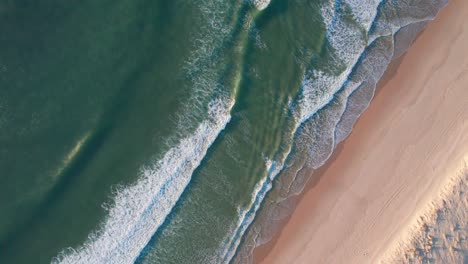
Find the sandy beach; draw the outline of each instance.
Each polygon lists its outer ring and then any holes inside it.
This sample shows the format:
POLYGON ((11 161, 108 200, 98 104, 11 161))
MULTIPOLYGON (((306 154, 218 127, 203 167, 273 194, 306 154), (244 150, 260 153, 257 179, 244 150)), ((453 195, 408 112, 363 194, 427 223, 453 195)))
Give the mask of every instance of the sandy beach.
MULTIPOLYGON (((312 176, 318 180, 305 193, 293 214, 272 244, 256 252, 255 261, 265 263, 378 263, 392 258, 391 254, 401 254, 405 243, 414 238, 415 225, 421 225, 422 216, 427 215, 428 206, 440 204, 442 194, 448 195, 446 189, 463 172, 468 161, 468 0, 453 0, 424 31, 402 59, 393 77, 382 84, 370 106, 358 121, 350 137, 341 144, 320 174, 312 176)), ((453 207, 457 207, 457 197, 448 197, 453 207)), ((461 189, 466 188, 466 182, 461 181, 461 189)), ((459 201, 461 206, 467 206, 466 201, 459 201)), ((446 218, 450 227, 450 214, 446 218)))

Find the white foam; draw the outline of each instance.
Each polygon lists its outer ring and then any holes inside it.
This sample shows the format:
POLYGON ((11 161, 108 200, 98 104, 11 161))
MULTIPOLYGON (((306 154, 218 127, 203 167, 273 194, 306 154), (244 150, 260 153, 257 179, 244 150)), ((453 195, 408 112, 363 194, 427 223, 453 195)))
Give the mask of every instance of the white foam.
MULTIPOLYGON (((304 78, 301 85, 301 94, 296 108, 294 113, 298 121, 295 131, 303 123, 319 110, 329 103, 337 92, 342 88, 367 46, 366 41, 359 28, 357 28, 343 20, 339 12, 340 7, 336 5, 335 1, 332 1, 327 5, 322 6, 321 11, 327 30, 326 34, 330 44, 335 53, 336 65, 344 65, 343 70, 337 75, 330 74, 333 71, 326 72, 322 70, 314 70, 308 73, 304 78)), ((377 4, 373 5, 377 8, 377 4)))
POLYGON ((275 162, 271 160, 266 160, 265 164, 267 173, 263 178, 263 179, 256 184, 250 202, 246 209, 242 208, 238 208, 238 220, 227 236, 221 248, 220 259, 222 263, 229 263, 234 256, 244 234, 255 218, 257 212, 265 196, 272 188, 272 181, 274 178, 280 171, 275 162))
MULTIPOLYGON (((354 26, 340 15, 340 6, 336 6, 336 1, 331 1, 326 5, 322 6, 321 11, 327 30, 326 34, 330 44, 335 53, 336 65, 341 64, 346 66, 338 75, 336 75, 320 70, 313 70, 306 75, 302 83, 301 97, 295 113, 300 125, 320 109, 330 102, 334 95, 349 79, 350 74, 358 63, 365 51, 378 37, 385 36, 392 36, 402 27, 414 23, 433 19, 435 14, 431 13, 419 19, 414 19, 406 18, 402 21, 394 22, 390 25, 386 25, 386 31, 379 31, 379 35, 373 35, 371 41, 367 40, 362 31, 354 26)), ((352 9, 356 19, 362 22, 368 30, 376 17, 380 1, 372 1, 368 0, 367 5, 362 5, 360 1, 352 0, 343 1, 348 4, 352 9)), ((382 74, 377 74, 380 70, 376 72, 377 78, 382 74)), ((380 62, 386 67, 385 61, 380 62)))
POLYGON ((258 10, 262 10, 264 9, 269 5, 271 0, 252 0, 252 2, 258 10))
POLYGON ((169 213, 190 181, 193 172, 199 165, 209 147, 214 141, 219 133, 229 121, 230 117, 229 112, 234 102, 218 99, 211 103, 209 109, 209 118, 200 124, 192 136, 182 139, 179 144, 168 151, 163 158, 151 167, 142 170, 140 179, 134 185, 118 190, 115 199, 115 203, 111 207, 107 218, 98 232, 92 234, 84 244, 76 250, 68 249, 52 262, 59 263, 130 263, 134 261, 169 213))
POLYGON ((382 0, 377 1, 375 0, 347 0, 346 2, 350 7, 353 15, 356 21, 362 25, 367 32, 370 28, 377 15, 378 11, 378 6, 382 0))
POLYGON ((108 206, 108 215, 101 225, 99 229, 91 234, 82 246, 76 249, 69 248, 60 253, 58 257, 53 259, 53 263, 131 263, 136 259, 172 209, 189 183, 193 173, 200 163, 211 145, 230 120, 230 112, 234 103, 235 91, 227 92, 218 82, 217 67, 210 61, 211 56, 229 34, 229 30, 225 27, 224 16, 228 3, 221 1, 199 1, 201 14, 200 18, 203 25, 200 29, 199 36, 193 43, 194 49, 184 67, 185 72, 192 81, 190 97, 182 108, 182 114, 175 116, 176 122, 179 126, 174 138, 168 143, 171 147, 160 159, 154 162, 151 166, 142 168, 137 182, 130 186, 121 187, 116 191, 113 204, 108 206), (206 38, 206 32, 210 33, 210 38, 206 38), (194 127, 187 126, 196 123, 194 127))
POLYGON ((404 1, 387 1, 382 9, 384 11, 379 15, 383 16, 375 22, 373 26, 374 27, 369 38, 371 42, 380 35, 386 35, 394 34, 400 29, 409 25, 425 21, 430 21, 435 17, 441 8, 447 4, 448 0, 431 0, 430 3, 414 3, 411 1, 406 2, 404 1), (386 12, 390 13, 390 15, 386 16, 386 12), (398 16, 393 15, 398 13, 398 16))

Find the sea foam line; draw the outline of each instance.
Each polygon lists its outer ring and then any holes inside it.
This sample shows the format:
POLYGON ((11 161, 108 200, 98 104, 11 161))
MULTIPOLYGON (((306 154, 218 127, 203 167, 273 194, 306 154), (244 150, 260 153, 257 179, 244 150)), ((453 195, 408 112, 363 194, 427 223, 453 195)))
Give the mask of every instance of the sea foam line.
POLYGON ((252 2, 254 5, 258 10, 262 10, 266 8, 267 8, 270 3, 271 0, 252 0, 252 2))
POLYGON ((222 263, 229 263, 234 256, 236 250, 240 244, 242 238, 245 232, 250 225, 254 219, 257 212, 266 194, 271 190, 273 177, 279 173, 279 169, 277 167, 275 162, 271 160, 267 160, 266 163, 267 173, 262 180, 257 183, 254 189, 252 197, 246 209, 242 208, 238 208, 239 215, 237 223, 233 229, 234 231, 228 235, 223 244, 220 256, 222 263))
POLYGON ((133 263, 169 213, 190 181, 193 172, 199 165, 211 145, 230 120, 230 111, 233 105, 233 101, 219 99, 212 101, 209 107, 209 118, 201 123, 192 136, 182 139, 179 144, 168 151, 161 160, 151 167, 142 169, 141 177, 134 185, 118 190, 113 205, 109 210, 109 214, 99 231, 91 234, 86 242, 76 250, 70 249, 66 250, 53 260, 54 263, 133 263))
POLYGON ((200 38, 194 40, 194 49, 184 67, 185 72, 192 81, 192 92, 188 101, 183 108, 182 114, 176 116, 176 123, 180 125, 178 135, 184 135, 174 142, 174 138, 170 143, 173 147, 168 150, 161 159, 148 167, 142 168, 138 180, 132 185, 119 188, 115 193, 113 204, 107 206, 108 214, 97 230, 90 234, 84 244, 76 249, 70 248, 66 249, 53 259, 52 263, 130 263, 134 262, 170 213, 189 183, 194 171, 200 164, 209 148, 231 119, 230 112, 234 104, 236 86, 232 91, 227 93, 217 82, 215 66, 211 67, 211 57, 221 45, 220 44, 229 34, 229 29, 223 26, 223 13, 227 12, 223 1, 198 1, 201 14, 200 18, 206 26, 200 28, 200 38), (187 128, 186 124, 198 120, 203 117, 193 129, 187 128), (202 32, 210 32, 213 38, 207 38, 202 32))

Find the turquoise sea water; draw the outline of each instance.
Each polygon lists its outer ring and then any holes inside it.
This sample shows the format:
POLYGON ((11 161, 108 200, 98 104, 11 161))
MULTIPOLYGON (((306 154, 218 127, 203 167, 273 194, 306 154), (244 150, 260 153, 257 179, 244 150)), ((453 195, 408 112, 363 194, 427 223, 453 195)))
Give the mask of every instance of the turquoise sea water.
POLYGON ((444 4, 444 0, 377 1, 371 0, 274 0, 270 2, 235 0, 132 0, 28 1, 0 1, 0 263, 230 263, 249 263, 252 249, 268 240, 275 229, 275 224, 289 213, 293 196, 299 193, 313 171, 327 160, 335 146, 349 134, 354 123, 372 98, 376 83, 391 60, 401 55, 425 24, 434 17, 444 4))

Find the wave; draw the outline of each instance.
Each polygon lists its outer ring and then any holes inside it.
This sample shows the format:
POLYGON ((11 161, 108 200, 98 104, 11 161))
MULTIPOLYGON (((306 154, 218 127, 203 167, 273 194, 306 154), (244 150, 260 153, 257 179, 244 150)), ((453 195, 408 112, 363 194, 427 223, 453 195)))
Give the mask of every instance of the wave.
POLYGON ((149 168, 142 169, 141 178, 134 185, 117 190, 113 205, 109 209, 109 215, 99 231, 90 235, 87 242, 77 250, 69 249, 60 254, 53 262, 58 263, 130 263, 134 261, 170 212, 189 182, 194 171, 199 165, 211 145, 230 120, 230 111, 234 102, 224 99, 216 99, 209 105, 209 118, 201 123, 192 136, 182 139, 179 144, 168 151, 161 160, 149 168))
MULTIPOLYGON (((252 261, 252 253, 254 248, 269 241, 282 220, 292 211, 290 201, 301 192, 312 171, 322 166, 331 155, 337 144, 347 137, 357 119, 368 106, 373 97, 376 85, 391 61, 401 55, 413 41, 426 22, 433 19, 441 8, 447 4, 445 0, 431 2, 429 7, 420 8, 416 16, 412 17, 410 9, 400 13, 407 15, 395 18, 393 14, 401 12, 396 8, 416 8, 408 4, 400 7, 394 5, 394 1, 368 1, 366 5, 358 4, 353 0, 347 1, 330 1, 323 6, 322 14, 327 30, 327 38, 329 42, 329 50, 333 53, 326 66, 311 71, 307 73, 302 84, 301 94, 297 100, 294 116, 297 122, 293 131, 293 144, 285 157, 279 162, 281 177, 271 176, 271 180, 278 178, 275 185, 255 220, 245 237, 242 245, 232 262, 237 263, 248 263, 252 261), (352 14, 354 23, 350 22, 349 12, 352 14), (297 180, 302 184, 294 184, 297 180)), ((259 206, 249 209, 256 212, 259 206)))
POLYGON ((238 217, 241 221, 238 222, 233 230, 236 230, 235 233, 230 234, 226 239, 222 246, 221 245, 220 260, 224 263, 228 263, 234 256, 235 252, 241 241, 243 235, 255 217, 255 213, 259 208, 263 199, 268 192, 272 187, 271 181, 272 179, 267 176, 270 175, 274 175, 278 172, 275 173, 276 167, 273 161, 270 160, 266 161, 266 165, 268 173, 261 181, 257 183, 254 189, 252 197, 246 211, 246 209, 238 207, 238 217))
MULTIPOLYGON (((112 204, 103 206, 109 213, 97 230, 90 234, 82 246, 75 248, 67 248, 51 261, 55 263, 131 263, 135 261, 158 229, 162 225, 189 184, 194 171, 201 163, 210 147, 231 119, 230 113, 234 105, 237 87, 229 90, 219 83, 220 70, 219 59, 215 54, 220 54, 224 43, 231 33, 231 29, 222 25, 231 25, 223 14, 227 11, 226 3, 216 0, 211 1, 199 1, 197 6, 201 12, 200 23, 205 26, 197 33, 198 38, 194 40, 194 50, 184 66, 184 71, 190 80, 190 98, 175 117, 178 126, 173 138, 167 139, 168 150, 157 160, 148 166, 141 168, 138 180, 130 186, 118 187, 115 191, 112 204)), ((230 8, 239 8, 232 3, 230 8)), ((238 85, 238 80, 234 80, 234 86, 238 85)))

